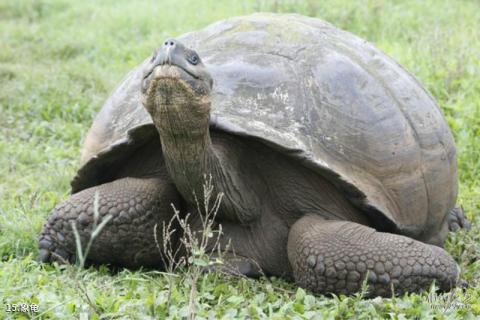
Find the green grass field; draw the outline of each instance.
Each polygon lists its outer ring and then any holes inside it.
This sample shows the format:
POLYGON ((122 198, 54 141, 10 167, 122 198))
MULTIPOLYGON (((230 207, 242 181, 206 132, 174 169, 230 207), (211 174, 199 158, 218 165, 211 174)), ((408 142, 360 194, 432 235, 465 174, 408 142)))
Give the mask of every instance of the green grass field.
POLYGON ((355 317, 360 319, 381 318, 401 319, 420 318, 478 318, 480 312, 480 188, 480 2, 461 0, 348 1, 344 0, 320 1, 244 1, 118 1, 66 1, 0 0, 0 318, 117 319, 183 318, 187 316, 189 297, 193 285, 197 287, 196 312, 198 318, 338 319, 355 317), (82 139, 103 102, 124 74, 148 56, 163 39, 197 29, 222 18, 252 13, 256 11, 296 12, 321 18, 371 41, 398 61, 419 78, 437 99, 455 135, 458 151, 460 185, 459 204, 463 205, 474 226, 471 231, 451 234, 445 246, 462 268, 462 276, 471 286, 464 291, 459 289, 447 296, 430 293, 387 299, 364 300, 359 297, 330 297, 317 296, 277 279, 267 278, 258 281, 215 274, 203 276, 194 285, 187 272, 168 277, 160 272, 122 271, 112 275, 105 268, 84 270, 71 266, 41 265, 37 263, 37 236, 47 215, 57 203, 68 197, 70 180, 77 169, 82 139), (39 305, 39 313, 7 313, 7 306, 21 303, 39 305))

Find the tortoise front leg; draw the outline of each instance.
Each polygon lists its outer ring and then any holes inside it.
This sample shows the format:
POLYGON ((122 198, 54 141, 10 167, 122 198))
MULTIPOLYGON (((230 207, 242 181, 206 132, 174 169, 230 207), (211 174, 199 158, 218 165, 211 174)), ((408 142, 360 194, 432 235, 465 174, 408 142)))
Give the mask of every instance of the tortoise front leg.
POLYGON ((163 267, 162 259, 154 237, 154 228, 157 223, 157 241, 162 247, 162 222, 168 223, 173 215, 172 203, 178 206, 180 198, 173 184, 158 177, 153 178, 125 178, 87 189, 73 195, 53 210, 39 237, 40 260, 44 262, 58 261, 62 262, 75 260, 76 246, 72 223, 75 223, 84 251, 91 236, 94 220, 94 203, 95 193, 98 192, 98 209, 100 221, 108 215, 113 216, 94 240, 88 255, 88 263, 101 264, 108 264, 126 267, 163 267))
POLYGON ((423 243, 404 236, 394 234, 378 232, 371 228, 356 223, 345 221, 328 221, 316 216, 305 216, 294 224, 289 234, 288 245, 288 255, 294 274, 295 281, 301 286, 319 293, 352 294, 360 290, 363 281, 367 279, 370 295, 390 296, 393 288, 395 294, 401 294, 405 292, 414 292, 427 289, 434 280, 441 290, 450 290, 456 285, 459 275, 459 268, 450 255, 441 248, 423 243))

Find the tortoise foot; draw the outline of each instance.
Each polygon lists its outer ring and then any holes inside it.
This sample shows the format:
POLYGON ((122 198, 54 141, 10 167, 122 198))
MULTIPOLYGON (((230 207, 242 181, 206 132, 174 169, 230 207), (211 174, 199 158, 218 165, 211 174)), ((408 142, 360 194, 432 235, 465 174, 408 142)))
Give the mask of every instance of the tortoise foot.
POLYGON ((75 262, 75 256, 67 251, 60 245, 55 241, 52 238, 48 233, 48 230, 44 230, 40 236, 39 243, 39 255, 38 260, 43 263, 47 263, 56 262, 62 264, 69 264, 75 262))
MULTIPOLYGON (((48 262, 70 263, 76 260, 77 251, 82 264, 106 264, 115 266, 136 268, 141 267, 163 267, 164 262, 160 251, 163 247, 162 230, 162 225, 172 220, 173 212, 170 203, 178 205, 177 192, 169 182, 157 177, 150 178, 124 178, 84 190, 73 195, 54 209, 45 224, 39 237, 39 261, 48 262), (96 196, 98 201, 98 211, 94 212, 96 196), (83 258, 79 256, 81 251, 83 258)), ((170 240, 175 244, 177 235, 172 235, 170 240)))
POLYGON ((327 221, 315 216, 306 216, 296 222, 290 231, 288 243, 288 254, 296 282, 301 286, 318 293, 353 294, 361 289, 362 285, 365 280, 368 286, 367 296, 384 296, 401 295, 406 292, 417 292, 428 289, 434 281, 441 291, 449 291, 459 283, 459 269, 453 258, 441 248, 423 243, 400 235, 378 232, 371 228, 348 221, 327 221))
POLYGON ((454 232, 460 229, 465 229, 469 230, 471 228, 471 224, 468 220, 465 214, 463 207, 456 207, 450 211, 447 218, 448 220, 448 224, 449 230, 454 232))

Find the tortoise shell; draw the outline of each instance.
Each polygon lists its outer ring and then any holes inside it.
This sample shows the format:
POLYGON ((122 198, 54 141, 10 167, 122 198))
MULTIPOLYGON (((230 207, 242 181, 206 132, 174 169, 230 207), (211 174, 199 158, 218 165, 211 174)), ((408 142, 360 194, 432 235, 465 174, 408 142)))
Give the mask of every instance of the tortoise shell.
MULTIPOLYGON (((250 16, 233 18, 215 23, 202 30, 181 35, 178 39, 198 52, 214 80, 212 96, 211 129, 260 140, 267 146, 280 151, 316 172, 327 177, 346 194, 352 202, 367 213, 380 215, 407 234, 438 230, 450 209, 454 207, 457 194, 457 169, 455 145, 450 129, 434 99, 418 81, 402 67, 368 42, 323 21, 298 15, 255 14, 250 16)), ((103 168, 130 155, 140 145, 151 139, 160 139, 150 117, 140 102, 140 86, 143 66, 148 60, 130 72, 106 102, 96 118, 86 138, 81 159, 81 167, 71 184, 73 193, 104 182, 107 177, 98 178, 103 168)))

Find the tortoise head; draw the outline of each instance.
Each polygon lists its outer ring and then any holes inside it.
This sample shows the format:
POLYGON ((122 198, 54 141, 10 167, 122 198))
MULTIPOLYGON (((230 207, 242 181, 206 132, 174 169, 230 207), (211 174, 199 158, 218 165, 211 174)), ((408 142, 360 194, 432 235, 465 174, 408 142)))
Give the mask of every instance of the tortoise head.
POLYGON ((195 51, 186 47, 180 42, 174 39, 169 39, 164 42, 162 46, 154 52, 150 60, 144 68, 141 88, 142 96, 142 101, 145 107, 155 120, 157 114, 166 112, 179 111, 193 113, 209 111, 210 102, 209 97, 212 88, 213 80, 199 56, 195 51), (204 107, 197 110, 196 106, 204 107))

